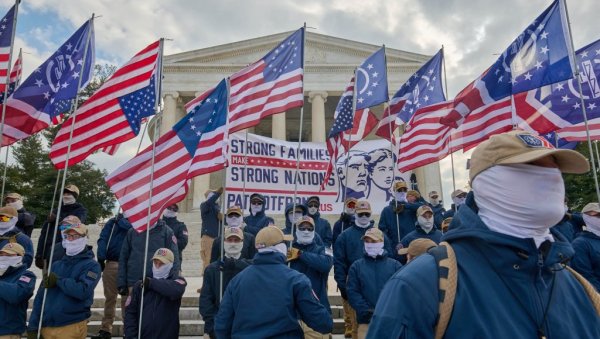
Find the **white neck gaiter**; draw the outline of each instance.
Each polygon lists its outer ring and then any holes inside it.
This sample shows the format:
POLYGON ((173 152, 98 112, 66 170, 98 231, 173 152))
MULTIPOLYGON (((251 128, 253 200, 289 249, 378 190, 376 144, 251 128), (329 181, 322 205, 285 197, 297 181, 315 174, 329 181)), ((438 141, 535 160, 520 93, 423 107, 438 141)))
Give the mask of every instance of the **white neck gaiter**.
POLYGON ((152 267, 153 277, 155 279, 165 279, 168 277, 173 266, 173 263, 169 263, 167 264, 163 264, 161 267, 157 268, 153 263, 152 267))
POLYGON ((586 230, 600 237, 600 218, 588 215, 584 213, 583 212, 582 216, 586 226, 586 230))
POLYGON ((299 244, 306 245, 310 244, 313 242, 315 235, 315 231, 302 231, 297 228, 296 229, 296 235, 297 241, 299 244))
POLYGON ((430 233, 433 228, 434 224, 434 222, 433 217, 428 219, 422 216, 419 216, 417 219, 419 225, 426 233, 430 233))
POLYGON ((255 215, 262 211, 262 205, 257 205, 251 204, 250 208, 251 212, 251 213, 254 217, 255 215))
POLYGON ((283 242, 276 245, 258 249, 259 254, 260 253, 264 253, 277 252, 287 257, 287 245, 283 242))
POLYGON ((364 248, 367 255, 374 258, 378 256, 378 255, 382 255, 384 250, 384 242, 368 243, 364 242, 364 248))
POLYGON ((224 242, 224 253, 226 257, 230 258, 239 259, 241 256, 241 252, 243 248, 243 242, 236 243, 234 242, 224 242))
POLYGON ((86 248, 87 242, 87 237, 83 237, 81 238, 70 241, 71 240, 64 240, 62 244, 65 249, 67 257, 68 256, 72 256, 76 255, 80 253, 86 248))
POLYGON ((564 215, 564 199, 565 191, 564 184, 559 168, 549 168, 526 164, 517 164, 515 165, 498 165, 481 172, 473 181, 472 186, 476 203, 479 208, 479 216, 490 230, 520 238, 533 238, 538 247, 545 240, 554 240, 548 229, 560 221, 564 215))
POLYGON ((9 221, 5 222, 0 222, 0 235, 3 235, 12 230, 15 226, 18 221, 18 217, 11 217, 11 219, 9 221))
POLYGON ((355 223, 358 227, 363 228, 367 228, 371 223, 371 218, 369 217, 364 216, 362 217, 355 217, 355 223))
POLYGON ((437 199, 430 199, 430 204, 435 207, 435 206, 439 205, 439 200, 437 199))
POLYGON ((8 206, 15 208, 17 210, 19 210, 23 208, 23 202, 21 200, 17 200, 17 201, 11 203, 5 204, 8 206))
POLYGON ((165 209, 163 213, 163 216, 167 218, 173 218, 177 217, 177 212, 169 210, 170 209, 165 209))
POLYGON ((22 265, 23 256, 0 256, 0 276, 2 276, 6 271, 9 267, 18 267, 22 265))
POLYGON ((394 196, 396 200, 396 201, 401 202, 405 202, 407 201, 406 196, 407 193, 405 192, 396 192, 395 191, 394 196))
POLYGON ((317 214, 315 213, 319 212, 319 208, 317 207, 309 207, 308 210, 308 212, 311 216, 317 214))
POLYGON ((231 227, 240 227, 241 223, 242 223, 242 217, 240 216, 226 216, 226 224, 231 227))
POLYGON ((70 205, 75 203, 76 202, 76 198, 73 195, 69 194, 64 194, 63 197, 63 204, 66 205, 70 205))
POLYGON ((293 224, 294 224, 301 218, 302 218, 303 215, 304 214, 295 212, 296 213, 292 213, 288 214, 288 221, 293 224))

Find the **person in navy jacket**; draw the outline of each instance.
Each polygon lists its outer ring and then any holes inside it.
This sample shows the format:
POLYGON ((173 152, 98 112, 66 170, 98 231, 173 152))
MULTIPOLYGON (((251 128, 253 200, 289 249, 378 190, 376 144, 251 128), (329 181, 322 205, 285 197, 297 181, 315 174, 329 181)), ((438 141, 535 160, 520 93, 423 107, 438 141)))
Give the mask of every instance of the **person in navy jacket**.
POLYGON ((415 230, 406 235, 401 241, 402 248, 408 247, 411 242, 416 239, 422 238, 426 238, 431 240, 435 242, 436 244, 440 242, 442 236, 442 232, 435 227, 434 220, 434 215, 432 209, 426 205, 422 205, 417 211, 417 223, 415 226, 415 230))
POLYGON ((259 231, 255 240, 258 251, 254 259, 253 265, 249 266, 233 278, 226 290, 215 320, 215 330, 217 338, 303 338, 303 333, 299 321, 303 321, 307 326, 320 333, 331 333, 333 322, 330 312, 320 302, 311 287, 310 281, 305 275, 290 268, 286 265, 287 246, 285 241, 291 241, 293 237, 284 235, 280 228, 273 226, 267 226, 259 231))
POLYGON ((18 221, 18 213, 15 208, 8 206, 0 207, 0 247, 1 247, 10 242, 17 242, 26 250, 23 259, 23 263, 27 268, 31 267, 33 260, 33 244, 30 238, 19 229, 16 225, 18 221))
MULTIPOLYGON (((571 244, 553 236, 549 231, 564 215, 564 184, 562 173, 584 173, 589 171, 589 162, 580 154, 572 150, 555 149, 539 136, 523 131, 513 131, 493 136, 480 144, 472 154, 469 174, 472 190, 453 218, 450 229, 441 239, 452 246, 457 261, 457 285, 451 313, 444 333, 443 338, 600 338, 600 318, 583 286, 566 266, 575 253, 571 244)), ((434 338, 439 312, 440 299, 439 268, 432 254, 426 253, 413 260, 389 280, 380 296, 366 338, 434 338)))
POLYGON ((382 231, 377 228, 372 228, 367 230, 362 238, 364 242, 364 257, 354 262, 350 268, 347 284, 347 291, 349 302, 352 307, 355 311, 358 325, 358 338, 364 338, 376 304, 383 287, 388 280, 395 272, 399 270, 402 266, 397 260, 389 258, 387 252, 384 248, 384 236, 382 231))
POLYGON ((416 213, 418 208, 425 203, 418 192, 414 190, 408 190, 406 182, 402 181, 397 181, 394 185, 394 194, 395 198, 391 200, 388 206, 384 207, 381 213, 378 226, 391 241, 391 247, 396 249, 401 239, 409 233, 413 231, 417 218, 416 213))
POLYGON ((250 215, 244 216, 244 222, 246 226, 244 231, 256 236, 259 231, 263 228, 269 225, 274 224, 274 220, 270 217, 265 214, 265 197, 259 193, 255 193, 250 196, 250 205, 249 209, 250 215))
POLYGON ((34 292, 36 279, 34 273, 28 270, 27 266, 23 264, 23 260, 25 252, 24 248, 18 243, 6 243, 0 250, 0 337, 8 336, 8 338, 20 338, 22 333, 26 331, 26 323, 28 303, 34 292))
MULTIPOLYGON (((326 249, 324 245, 314 242, 317 236, 314 220, 309 216, 303 216, 297 223, 296 236, 288 255, 288 259, 291 268, 306 275, 309 279, 312 287, 322 305, 331 312, 330 306, 327 293, 327 282, 333 263, 332 255, 326 249)), ((317 337, 322 338, 323 335, 319 333, 302 323, 302 327, 306 338, 313 338, 317 337)), ((328 337, 328 333, 324 336, 328 337)))
POLYGON ((578 236, 572 243, 575 253, 571 263, 572 268, 582 275, 594 286, 596 290, 600 292, 600 205, 597 203, 589 203, 582 209, 582 216, 586 226, 586 230, 581 232, 578 236))
POLYGON ((66 255, 52 264, 49 274, 43 277, 43 283, 37 291, 28 325, 28 338, 35 338, 41 321, 41 336, 47 339, 72 338, 85 338, 87 334, 87 322, 91 315, 91 308, 94 297, 94 290, 100 280, 101 270, 100 266, 94 258, 92 247, 87 245, 87 227, 83 224, 63 225, 62 237, 66 255), (41 308, 45 290, 46 298, 43 313, 41 308))
POLYGON ((326 219, 322 218, 319 211, 320 207, 320 200, 318 196, 312 196, 307 199, 306 204, 308 215, 314 220, 315 226, 315 231, 320 237, 323 243, 326 248, 332 248, 332 231, 331 224, 326 219))
POLYGON ((179 312, 183 295, 187 284, 186 280, 178 274, 179 270, 174 265, 175 257, 173 252, 167 248, 158 248, 152 258, 152 277, 146 277, 135 284, 132 290, 132 294, 128 300, 124 318, 124 338, 166 339, 179 338, 179 312), (140 312, 142 312, 141 327, 141 336, 139 336, 139 320, 140 312), (141 304, 143 292, 143 307, 141 304))

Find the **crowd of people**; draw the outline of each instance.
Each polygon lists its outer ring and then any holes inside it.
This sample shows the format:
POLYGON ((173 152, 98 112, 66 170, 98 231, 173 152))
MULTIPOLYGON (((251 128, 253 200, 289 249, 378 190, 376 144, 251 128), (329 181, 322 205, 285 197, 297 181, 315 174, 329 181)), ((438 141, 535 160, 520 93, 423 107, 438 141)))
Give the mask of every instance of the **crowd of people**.
MULTIPOLYGON (((285 208, 285 225, 274 225, 274 220, 265 214, 265 196, 252 193, 247 217, 239 206, 231 206, 221 215, 219 202, 223 189, 208 190, 201 206, 201 257, 203 265, 203 282, 199 294, 199 308, 206 338, 329 338, 333 328, 329 280, 331 270, 343 302, 345 338, 473 338, 478 337, 523 338, 600 338, 600 204, 591 201, 579 213, 568 210, 562 173, 584 173, 589 170, 588 161, 577 152, 551 148, 538 137, 519 130, 491 137, 473 151, 469 175, 471 190, 452 191, 452 208, 445 211, 438 191, 427 192, 427 200, 403 181, 394 182, 390 202, 382 211, 373 211, 368 200, 345 199, 343 212, 333 226, 320 215, 321 201, 317 195, 285 208), (374 212, 381 214, 377 226, 374 220, 374 212)), ((63 207, 47 216, 35 252, 30 236, 35 218, 23 206, 23 199, 17 192, 6 195, 0 215, 0 338, 18 338, 26 331, 28 338, 85 338, 96 286, 102 277, 105 299, 101 329, 93 338, 112 338, 117 299, 120 294, 125 338, 177 338, 179 334, 179 311, 187 282, 182 275, 181 264, 188 237, 186 225, 177 219, 178 205, 167 206, 162 218, 147 231, 137 232, 121 213, 108 221, 102 228, 95 252, 89 244, 85 207, 78 203, 79 188, 67 184, 63 193, 63 207), (35 291, 37 277, 29 269, 33 263, 43 271, 40 287, 35 291), (27 306, 35 293, 32 312, 27 320, 27 306)))

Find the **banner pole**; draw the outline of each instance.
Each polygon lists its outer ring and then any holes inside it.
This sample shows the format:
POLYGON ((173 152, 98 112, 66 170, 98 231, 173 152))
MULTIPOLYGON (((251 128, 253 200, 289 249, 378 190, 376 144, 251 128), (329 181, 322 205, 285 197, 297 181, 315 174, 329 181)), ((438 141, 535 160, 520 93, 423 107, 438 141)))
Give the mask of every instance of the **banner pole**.
MULTIPOLYGON (((10 80, 12 69, 12 64, 13 48, 16 31, 17 17, 20 0, 15 0, 12 27, 12 33, 9 53, 9 57, 7 67, 7 72, 5 84, 5 89, 2 95, 2 112, 0 124, 0 148, 3 143, 3 138, 5 122, 7 95, 9 90, 10 80)), ((6 181, 6 177, 3 177, 3 181, 6 181)), ((7 164, 5 161, 5 166, 7 164)), ((15 88, 16 90, 16 83, 15 88)))
MULTIPOLYGON (((225 153, 226 160, 225 158, 226 163, 223 176, 222 185, 223 190, 221 198, 221 212, 223 216, 220 222, 219 232, 220 234, 220 257, 223 262, 224 260, 224 249, 225 233, 224 235, 226 216, 226 196, 227 192, 226 187, 226 182, 227 170, 229 163, 230 153, 230 149, 228 146, 229 142, 225 143, 227 149, 225 153)), ((228 77, 226 81, 227 101, 226 108, 227 112, 226 117, 226 126, 227 140, 229 137, 229 108, 230 86, 230 80, 228 77)), ((224 274, 222 269, 219 274, 220 278, 219 302, 221 302, 223 297, 224 288, 223 284, 224 274)), ((246 131, 246 139, 247 137, 247 129, 246 131)), ((245 186, 245 179, 244 184, 245 186)))

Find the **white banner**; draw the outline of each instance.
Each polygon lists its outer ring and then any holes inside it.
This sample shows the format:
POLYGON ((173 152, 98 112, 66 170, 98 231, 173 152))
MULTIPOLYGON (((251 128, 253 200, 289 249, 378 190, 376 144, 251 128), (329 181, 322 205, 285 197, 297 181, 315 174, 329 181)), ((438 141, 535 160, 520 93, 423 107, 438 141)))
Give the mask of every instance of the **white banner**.
MULTIPOLYGON (((315 195, 320 197, 321 205, 321 214, 340 214, 343 207, 344 186, 347 196, 359 199, 368 199, 375 214, 379 214, 391 199, 391 186, 394 180, 393 169, 395 158, 390 150, 390 143, 386 140, 380 139, 360 142, 351 150, 346 179, 346 154, 338 158, 335 171, 331 176, 324 191, 319 191, 329 161, 329 157, 325 143, 303 142, 300 152, 300 166, 297 183, 297 203, 304 203, 308 197, 315 195)), ((226 173, 226 206, 238 205, 247 208, 249 196, 254 193, 260 193, 266 197, 266 214, 283 214, 286 205, 293 202, 295 187, 294 179, 297 163, 297 142, 288 142, 248 133, 248 139, 246 144, 245 133, 230 134, 230 163, 226 173), (243 165, 247 158, 247 166, 243 165)), ((396 177, 400 180, 409 181, 410 173, 396 173, 396 177)))

